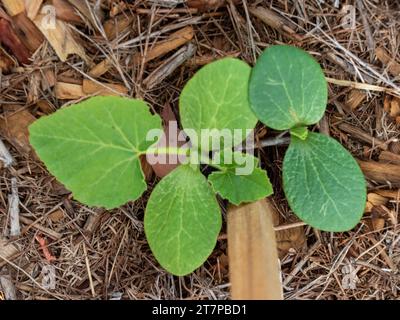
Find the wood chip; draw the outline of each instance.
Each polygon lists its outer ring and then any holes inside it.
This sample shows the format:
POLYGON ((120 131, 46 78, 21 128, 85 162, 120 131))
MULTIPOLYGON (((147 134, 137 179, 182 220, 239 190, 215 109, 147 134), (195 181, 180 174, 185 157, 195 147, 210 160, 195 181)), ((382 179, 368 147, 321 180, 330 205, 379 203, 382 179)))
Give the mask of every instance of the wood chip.
POLYGON ((64 0, 52 0, 53 5, 55 9, 57 18, 66 22, 78 24, 83 24, 83 21, 77 13, 75 7, 71 5, 68 1, 64 0))
POLYGON ((9 207, 8 212, 10 219, 10 236, 13 237, 18 237, 21 233, 20 225, 19 220, 19 216, 20 212, 19 207, 19 198, 17 186, 17 182, 16 178, 12 178, 11 181, 11 194, 8 195, 8 205, 9 207))
POLYGON ((382 151, 379 156, 379 161, 382 162, 394 164, 400 165, 400 155, 398 154, 393 153, 389 151, 382 151))
POLYGON ((0 161, 2 161, 4 166, 6 168, 12 165, 14 161, 14 160, 10 153, 6 147, 1 139, 0 140, 0 161))
POLYGON ((58 209, 48 215, 48 218, 53 222, 59 222, 63 220, 65 216, 64 212, 60 209, 58 209))
POLYGON ((374 192, 384 197, 396 200, 399 200, 400 198, 400 189, 392 190, 390 190, 378 189, 374 192))
POLYGON ((133 59, 134 64, 138 64, 143 61, 145 63, 162 56, 169 52, 173 51, 191 40, 194 36, 194 30, 192 26, 188 26, 172 34, 164 41, 155 45, 155 46, 146 52, 144 58, 141 53, 136 54, 133 59))
POLYGON ((16 290, 13 282, 10 275, 0 275, 0 287, 1 287, 4 294, 5 300, 17 300, 16 290))
POLYGON ((393 153, 399 155, 400 155, 400 141, 394 141, 389 144, 389 150, 393 153))
POLYGON ((1 257, 3 257, 7 259, 10 259, 17 254, 18 254, 19 250, 13 243, 11 243, 6 239, 0 236, 0 260, 2 260, 1 257))
POLYGON ((350 91, 350 92, 345 103, 351 110, 354 110, 361 105, 362 101, 363 102, 367 96, 365 92, 360 90, 354 89, 350 91))
POLYGON ((92 68, 88 73, 88 74, 90 77, 95 79, 100 77, 104 74, 108 72, 112 67, 112 63, 109 59, 105 59, 103 60, 92 68))
POLYGON ((55 27, 51 28, 47 27, 42 24, 42 20, 45 15, 39 14, 34 21, 37 27, 38 27, 49 42, 62 62, 65 62, 70 54, 76 54, 82 58, 86 63, 90 64, 88 59, 83 48, 74 38, 71 30, 68 25, 64 22, 58 19, 55 20, 55 27))
POLYGON ((273 207, 266 199, 237 207, 231 205, 228 209, 228 254, 229 260, 231 289, 232 299, 268 299, 280 300, 283 298, 282 287, 280 277, 280 269, 276 246, 275 233, 272 220, 273 218, 273 207))
POLYGON ((385 95, 383 104, 383 108, 386 113, 390 113, 390 105, 392 98, 390 95, 385 95))
MULTIPOLYGON (((195 8, 199 10, 200 11, 208 11, 217 9, 220 7, 228 5, 230 1, 228 0, 187 0, 187 4, 189 8, 195 8)), ((231 3, 236 4, 240 2, 240 0, 233 0, 231 3)), ((174 1, 177 2, 176 0, 174 1)))
POLYGON ((293 40, 297 41, 301 41, 303 38, 301 35, 297 34, 293 27, 288 20, 281 16, 277 13, 269 9, 264 7, 259 6, 255 7, 249 8, 250 13, 262 21, 262 22, 276 30, 285 36, 293 40))
POLYGON ((27 16, 24 12, 11 17, 14 23, 14 27, 16 31, 18 36, 23 43, 31 52, 35 52, 42 44, 44 41, 43 35, 33 22, 27 16))
POLYGON ((400 166, 398 165, 382 163, 374 161, 365 161, 357 160, 364 174, 368 179, 381 183, 391 183, 396 184, 400 183, 400 166))
POLYGON ((92 27, 95 27, 97 24, 95 20, 95 18, 101 23, 104 19, 104 14, 99 5, 95 5, 94 7, 88 7, 89 2, 86 0, 68 0, 74 7, 78 9, 81 14, 91 23, 92 27), (93 19, 93 14, 96 17, 94 18, 93 19))
POLYGON ((16 15, 25 11, 25 0, 2 0, 3 5, 9 15, 12 16, 16 15))
POLYGON ((56 109, 51 103, 46 100, 38 100, 36 104, 40 110, 41 111, 46 114, 50 114, 56 111, 56 109))
POLYGON ((400 115, 400 99, 396 98, 393 98, 390 103, 390 116, 393 118, 395 118, 400 115))
POLYGON ((189 43, 189 44, 180 49, 173 55, 167 59, 146 78, 143 82, 144 87, 147 89, 152 89, 173 73, 177 69, 195 54, 196 48, 193 43, 189 43))
POLYGON ((304 228, 304 226, 297 226, 299 227, 290 228, 282 230, 277 231, 276 233, 277 247, 279 252, 279 256, 282 257, 286 255, 292 248, 298 252, 302 248, 306 242, 306 238, 304 228))
POLYGON ((388 199, 376 193, 371 193, 373 192, 369 193, 368 194, 367 196, 368 202, 372 203, 373 206, 377 206, 384 205, 388 202, 388 199))
POLYGON ((25 0, 25 6, 27 15, 29 19, 34 20, 39 12, 41 6, 43 2, 43 0, 25 0))
POLYGON ((23 43, 16 33, 16 32, 12 27, 10 21, 6 20, 7 19, 0 18, 0 44, 3 44, 4 47, 7 47, 21 64, 29 64, 29 59, 31 55, 27 47, 23 43))
POLYGON ((46 91, 50 89, 55 86, 56 82, 56 78, 54 70, 50 68, 47 68, 41 72, 42 77, 41 78, 41 87, 43 91, 46 91))
POLYGON ((373 207, 373 204, 367 201, 366 206, 364 210, 364 213, 368 213, 372 211, 373 207))
POLYGON ((62 234, 59 233, 53 230, 48 228, 41 225, 40 225, 38 221, 34 221, 22 216, 20 216, 20 221, 28 226, 24 227, 22 232, 25 233, 30 229, 33 228, 38 230, 44 233, 54 240, 58 240, 62 238, 62 234))
POLYGON ((12 57, 0 46, 0 70, 2 74, 7 74, 11 73, 13 69, 17 66, 17 64, 16 60, 12 57))
POLYGON ((388 150, 388 145, 383 141, 379 139, 373 137, 361 129, 355 126, 353 126, 347 123, 340 123, 338 126, 339 129, 345 132, 350 134, 352 138, 355 138, 359 140, 367 143, 382 150, 388 150))
POLYGON ((31 76, 29 78, 29 89, 30 89, 27 95, 27 103, 31 104, 32 103, 36 103, 39 98, 40 94, 40 85, 41 75, 39 71, 40 70, 37 70, 32 72, 31 76))
POLYGON ((375 54, 377 58, 388 70, 392 75, 396 77, 400 75, 400 63, 397 62, 384 48, 380 47, 375 50, 375 54))
POLYGON ((104 26, 104 30, 108 40, 113 40, 119 35, 128 30, 128 28, 132 27, 133 20, 133 16, 129 15, 129 16, 122 14, 117 16, 106 21, 105 20, 104 26))
POLYGON ((371 218, 372 228, 372 230, 377 231, 378 231, 382 230, 385 226, 385 219, 377 215, 378 216, 374 216, 374 214, 371 218))
POLYGON ((84 80, 83 81, 83 93, 86 95, 93 95, 114 96, 127 95, 129 91, 125 86, 119 84, 99 83, 96 82, 91 80, 86 79, 84 80))
POLYGON ((82 85, 73 84, 69 83, 62 82, 58 82, 55 86, 54 91, 55 96, 57 99, 68 100, 74 100, 79 99, 85 96, 82 85))
POLYGON ((88 218, 85 223, 83 229, 86 236, 90 237, 93 233, 97 231, 100 226, 101 222, 104 218, 108 218, 111 214, 105 210, 99 209, 99 210, 94 212, 88 216, 88 218))

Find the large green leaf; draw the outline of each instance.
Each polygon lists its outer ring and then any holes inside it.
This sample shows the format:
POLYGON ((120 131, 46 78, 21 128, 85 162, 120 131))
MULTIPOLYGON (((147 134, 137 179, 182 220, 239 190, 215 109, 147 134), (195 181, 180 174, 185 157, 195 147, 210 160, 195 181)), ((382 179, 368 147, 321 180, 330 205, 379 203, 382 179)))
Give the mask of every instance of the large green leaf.
MULTIPOLYGON (((238 144, 246 137, 246 129, 252 130, 258 121, 250 108, 248 96, 248 85, 251 69, 246 63, 240 60, 232 58, 225 58, 209 64, 198 71, 186 85, 183 90, 180 97, 180 112, 181 120, 184 130, 193 129, 199 138, 201 135, 201 129, 210 129, 225 130, 225 132, 232 133, 235 128, 239 133, 235 139, 227 140, 231 143, 238 144)), ((194 145, 200 145, 196 141, 195 136, 186 130, 194 145)), ((205 142, 203 147, 211 149, 211 146, 205 142)), ((216 135, 216 142, 221 140, 216 135)))
POLYGON ((283 184, 285 193, 291 208, 301 219, 312 226, 325 231, 346 231, 354 227, 359 221, 363 213, 366 201, 366 185, 364 177, 357 163, 348 151, 341 146, 336 140, 321 134, 309 132, 306 139, 302 140, 294 136, 285 156, 283 166, 283 184))
POLYGON ((92 206, 100 206, 108 208, 115 208, 131 200, 137 199, 146 190, 146 186, 138 157, 154 142, 146 141, 146 135, 149 130, 156 128, 161 129, 161 119, 156 115, 151 115, 148 107, 143 101, 114 97, 95 97, 70 107, 62 109, 49 116, 43 117, 30 126, 30 141, 35 150, 50 172, 71 191, 76 199, 85 204, 92 206))
POLYGON ((147 205, 144 222, 146 236, 151 249, 158 262, 168 271, 176 275, 187 275, 203 264, 214 249, 221 226, 221 212, 213 191, 205 178, 198 169, 194 169, 188 165, 182 165, 163 178, 153 191, 147 205))
POLYGON ((258 159, 251 155, 235 152, 235 154, 240 157, 232 157, 232 164, 227 165, 223 163, 220 164, 223 170, 221 171, 216 171, 209 175, 208 178, 212 185, 214 190, 220 194, 223 198, 227 199, 232 203, 236 205, 246 202, 253 202, 271 195, 273 192, 272 186, 267 175, 266 171, 258 167, 258 159), (238 171, 240 167, 242 172, 238 171), (235 161, 236 158, 240 161, 235 161))
POLYGON ((304 51, 295 47, 282 45, 268 47, 259 58, 252 72, 250 82, 249 89, 251 106, 258 119, 271 128, 279 130, 286 130, 294 127, 310 125, 318 122, 323 117, 327 102, 327 84, 322 69, 314 58, 304 51))

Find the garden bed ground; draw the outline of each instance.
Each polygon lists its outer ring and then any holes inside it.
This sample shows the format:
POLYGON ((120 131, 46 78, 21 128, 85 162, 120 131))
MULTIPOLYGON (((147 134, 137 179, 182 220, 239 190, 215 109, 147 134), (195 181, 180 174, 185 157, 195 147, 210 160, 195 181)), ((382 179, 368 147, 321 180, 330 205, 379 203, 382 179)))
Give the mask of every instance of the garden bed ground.
MULTIPOLYGON (((300 224, 288 207, 281 186, 281 166, 286 146, 259 148, 258 155, 269 174, 275 190, 272 200, 279 214, 276 223, 285 299, 397 299, 400 286, 400 228, 398 224, 400 173, 400 69, 400 4, 395 0, 320 1, 256 0, 222 1, 217 0, 89 1, 90 9, 85 6, 85 1, 53 1, 58 18, 54 32, 34 28, 29 16, 38 23, 49 15, 34 14, 36 1, 22 13, 17 1, 3 1, 0 16, 0 69, 0 137, 15 160, 7 169, 0 160, 0 278, 12 280, 18 299, 228 299, 229 291, 226 233, 223 229, 214 252, 205 265, 189 276, 179 278, 169 275, 157 264, 150 251, 143 233, 143 213, 149 192, 139 200, 112 211, 88 208, 74 201, 70 193, 51 176, 32 152, 27 141, 27 127, 34 119, 88 96, 96 94, 119 94, 143 98, 151 104, 154 111, 160 113, 169 105, 178 117, 178 97, 183 85, 202 65, 226 56, 238 57, 252 64, 263 49, 272 44, 292 44, 307 50, 321 63, 329 83, 329 106, 324 117, 314 129, 336 138, 358 159, 368 181, 368 200, 364 217, 359 225, 350 232, 340 233, 321 232, 300 224), (13 177, 18 191, 22 235, 10 238, 9 196, 13 177), (55 289, 46 289, 43 280, 43 267, 53 265, 56 271, 55 289), (204 10, 207 5, 222 4, 214 9, 204 10), (73 5, 80 9, 78 16, 73 5), (47 253, 43 241, 49 246, 47 253)), ((259 140, 273 137, 278 134, 259 125, 256 134, 259 140)), ((158 180, 151 170, 147 170, 150 191, 158 180)))

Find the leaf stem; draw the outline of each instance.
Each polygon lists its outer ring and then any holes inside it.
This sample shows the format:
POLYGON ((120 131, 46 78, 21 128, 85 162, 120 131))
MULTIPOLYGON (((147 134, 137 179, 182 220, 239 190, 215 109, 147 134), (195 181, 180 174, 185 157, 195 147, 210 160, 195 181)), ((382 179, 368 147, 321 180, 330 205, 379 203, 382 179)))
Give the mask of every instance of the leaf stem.
POLYGON ((178 147, 152 147, 148 149, 145 151, 141 153, 143 154, 158 154, 177 155, 189 155, 190 149, 178 147))
MULTIPOLYGON (((191 149, 179 147, 150 147, 150 148, 146 150, 147 151, 141 153, 141 155, 152 154, 156 154, 177 155, 190 156, 190 153, 191 149)), ((198 156, 200 163, 202 163, 223 171, 225 170, 225 168, 217 164, 212 163, 212 159, 210 159, 207 155, 203 153, 199 153, 198 156)))

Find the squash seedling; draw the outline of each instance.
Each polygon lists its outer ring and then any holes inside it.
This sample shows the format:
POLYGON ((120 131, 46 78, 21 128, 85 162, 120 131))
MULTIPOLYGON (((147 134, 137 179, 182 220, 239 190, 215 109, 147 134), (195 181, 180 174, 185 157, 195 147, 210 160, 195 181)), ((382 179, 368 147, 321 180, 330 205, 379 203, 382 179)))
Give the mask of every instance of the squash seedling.
MULTIPOLYGON (((157 147, 152 132, 161 131, 161 117, 151 114, 148 107, 143 101, 116 97, 95 97, 56 112, 35 122, 30 128, 30 142, 51 173, 73 193, 75 199, 89 206, 99 206, 112 209, 139 198, 147 188, 139 158, 144 155, 178 154, 190 159, 190 163, 182 164, 161 180, 153 190, 146 207, 144 222, 145 233, 150 247, 156 258, 165 269, 176 275, 186 275, 202 265, 214 249, 221 227, 221 212, 216 197, 216 191, 237 205, 244 201, 251 202, 270 195, 273 190, 265 171, 257 167, 247 175, 235 175, 236 171, 246 163, 258 164, 258 158, 238 152, 231 153, 231 161, 213 161, 208 156, 217 141, 214 151, 230 150, 229 146, 236 145, 246 138, 246 133, 255 127, 257 119, 250 108, 248 96, 248 85, 251 72, 250 66, 240 60, 228 58, 210 64, 199 70, 183 89, 179 102, 181 122, 191 142, 191 148, 157 147), (216 166, 218 170, 208 176, 210 184, 200 170, 199 162, 216 166), (228 139, 221 139, 218 134, 221 130, 228 134, 228 139), (204 129, 211 129, 203 139, 204 129), (220 140, 225 146, 219 147, 220 140), (195 155, 200 159, 196 164, 195 155)), ((224 157, 225 153, 217 151, 215 159, 224 157)))
POLYGON ((307 131, 306 126, 314 124, 323 116, 327 101, 327 85, 320 67, 307 53, 289 46, 273 46, 263 53, 253 70, 240 59, 226 58, 212 63, 199 70, 183 89, 179 102, 181 124, 190 140, 190 148, 157 147, 157 138, 149 139, 148 133, 157 130, 162 133, 161 117, 151 114, 146 103, 140 100, 115 97, 95 97, 43 117, 30 126, 30 142, 50 172, 72 192, 75 199, 89 206, 98 206, 112 209, 139 198, 147 188, 139 158, 144 155, 174 154, 184 156, 187 161, 172 171, 156 185, 147 203, 144 221, 145 234, 154 256, 165 269, 175 275, 186 275, 202 265, 214 249, 221 226, 221 215, 216 193, 236 205, 265 198, 272 193, 272 187, 265 171, 260 168, 258 158, 232 148, 246 139, 259 120, 273 129, 290 130, 292 139, 284 160, 283 171, 284 189, 290 205, 294 212, 307 223, 322 230, 341 231, 350 229, 359 221, 364 207, 366 195, 364 178, 355 160, 338 142, 325 136, 307 131), (200 162, 216 168, 207 178, 202 174, 200 162), (244 174, 238 173, 250 163, 252 170, 244 174), (205 129, 209 134, 203 136, 205 129))

